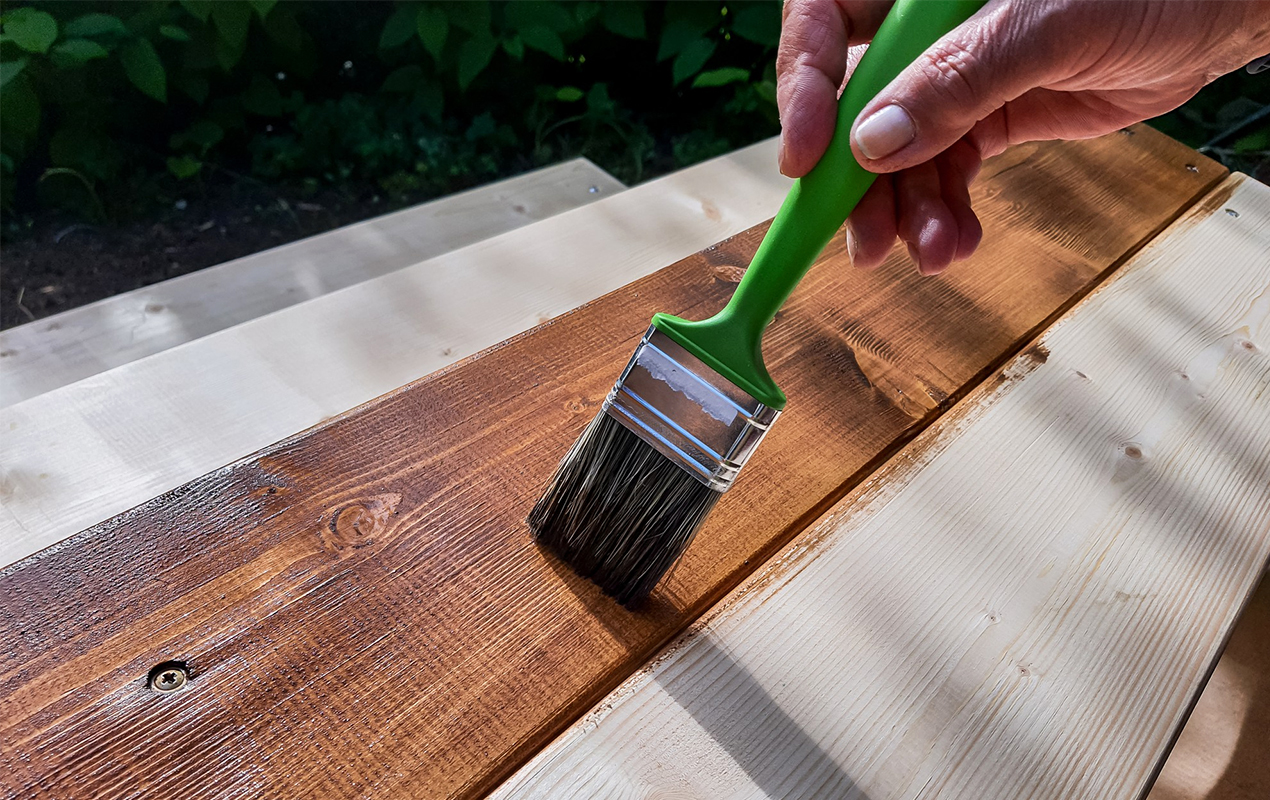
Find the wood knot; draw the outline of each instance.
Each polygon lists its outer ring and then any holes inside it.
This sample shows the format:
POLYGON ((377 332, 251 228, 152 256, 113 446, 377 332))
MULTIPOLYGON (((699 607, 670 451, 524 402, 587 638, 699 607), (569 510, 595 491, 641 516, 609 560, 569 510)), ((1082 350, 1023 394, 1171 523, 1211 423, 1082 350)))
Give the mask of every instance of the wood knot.
POLYGON ((738 284, 745 274, 747 268, 731 265, 721 264, 712 266, 712 275, 714 280, 718 282, 730 284, 738 284))
POLYGON ((571 399, 565 403, 564 409, 572 414, 582 414, 591 412, 597 404, 584 396, 571 399))
POLYGON ((394 492, 375 496, 351 503, 338 509, 331 514, 328 523, 321 531, 320 536, 323 548, 334 554, 341 554, 374 543, 387 528, 389 519, 395 511, 403 496, 394 492))

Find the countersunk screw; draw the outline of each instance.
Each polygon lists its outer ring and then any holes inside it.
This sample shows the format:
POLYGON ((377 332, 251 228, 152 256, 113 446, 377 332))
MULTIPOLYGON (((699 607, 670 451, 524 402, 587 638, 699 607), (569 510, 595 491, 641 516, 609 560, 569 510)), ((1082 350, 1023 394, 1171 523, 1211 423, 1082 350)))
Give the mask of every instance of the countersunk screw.
POLYGON ((1239 212, 1231 208, 1226 208, 1225 213, 1233 218, 1239 218, 1239 212))
POLYGON ((169 661, 157 665, 150 670, 149 677, 149 686, 157 692, 164 693, 174 692, 185 686, 189 678, 188 668, 183 662, 169 661))
POLYGON ((1190 172, 1198 174, 1199 170, 1197 166, 1193 164, 1187 164, 1185 168, 1190 172))

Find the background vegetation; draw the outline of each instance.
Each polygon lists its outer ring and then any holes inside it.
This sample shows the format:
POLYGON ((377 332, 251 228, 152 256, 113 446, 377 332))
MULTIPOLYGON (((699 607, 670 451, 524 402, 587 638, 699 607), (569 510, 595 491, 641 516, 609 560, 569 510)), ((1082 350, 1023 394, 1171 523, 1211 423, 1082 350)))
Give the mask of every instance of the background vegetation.
POLYGON ((627 183, 716 154, 776 132, 773 56, 779 33, 779 2, 461 2, 339 3, 262 0, 153 0, 149 2, 38 2, 5 11, 1 49, 3 202, 6 210, 27 212, 52 203, 100 217, 136 213, 148 198, 189 190, 173 183, 203 181, 222 173, 303 186, 373 186, 390 195, 436 194, 583 153, 627 183))
MULTIPOLYGON (((776 134, 774 59, 780 24, 780 0, 574 1, 304 0, 38 0, 0 3, 0 232, 7 245, 2 291, 19 302, 0 304, 3 324, 7 325, 374 214, 582 154, 629 185, 776 134), (304 219, 295 208, 326 210, 304 219)), ((1239 168, 1270 180, 1270 79, 1241 72, 1223 78, 1178 112, 1156 121, 1166 132, 1239 168)))

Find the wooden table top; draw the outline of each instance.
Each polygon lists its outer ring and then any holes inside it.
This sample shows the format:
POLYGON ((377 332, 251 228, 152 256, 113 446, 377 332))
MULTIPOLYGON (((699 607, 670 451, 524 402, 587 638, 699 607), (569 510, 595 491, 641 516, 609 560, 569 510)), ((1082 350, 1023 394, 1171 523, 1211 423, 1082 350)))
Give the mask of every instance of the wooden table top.
POLYGON ((873 274, 848 269, 840 241, 831 246, 775 323, 766 344, 773 373, 791 397, 791 409, 648 608, 632 615, 532 547, 522 520, 557 460, 594 412, 654 311, 703 316, 722 305, 762 234, 761 225, 484 353, 183 486, 8 568, 0 576, 0 636, 10 643, 0 667, 0 783, 15 794, 58 797, 184 796, 477 796, 493 789, 788 543, 841 518, 871 474, 955 406, 1016 353, 1029 364, 1048 360, 1031 341, 1208 194, 1224 176, 1223 168, 1145 127, 1087 142, 1022 146, 988 164, 974 191, 986 242, 975 258, 938 281, 920 279, 900 255, 873 274), (173 661, 188 670, 189 682, 177 692, 156 692, 146 679, 153 667, 173 661))

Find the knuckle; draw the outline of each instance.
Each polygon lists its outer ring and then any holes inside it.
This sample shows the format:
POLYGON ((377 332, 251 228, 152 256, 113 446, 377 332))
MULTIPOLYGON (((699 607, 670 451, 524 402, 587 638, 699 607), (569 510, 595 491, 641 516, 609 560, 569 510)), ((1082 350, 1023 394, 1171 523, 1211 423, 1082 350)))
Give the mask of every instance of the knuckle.
POLYGON ((952 41, 940 44, 923 55, 917 64, 920 81, 924 88, 949 105, 959 106, 976 105, 988 98, 983 97, 983 87, 978 77, 977 60, 972 50, 959 42, 952 41))

